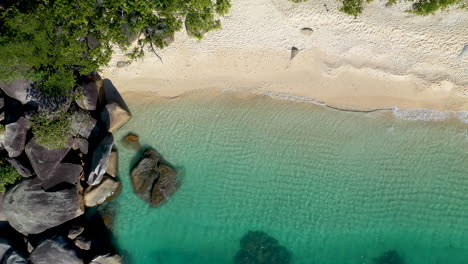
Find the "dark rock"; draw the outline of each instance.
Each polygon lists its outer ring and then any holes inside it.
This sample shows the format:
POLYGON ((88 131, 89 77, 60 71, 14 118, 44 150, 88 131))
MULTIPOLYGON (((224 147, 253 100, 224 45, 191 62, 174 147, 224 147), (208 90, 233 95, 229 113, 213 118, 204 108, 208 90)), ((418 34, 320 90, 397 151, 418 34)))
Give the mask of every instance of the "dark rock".
POLYGON ((161 39, 165 46, 168 46, 174 42, 174 34, 169 34, 167 28, 168 30, 168 26, 166 23, 166 19, 160 19, 156 25, 151 27, 147 27, 145 32, 145 36, 154 39, 161 39))
POLYGON ((98 185, 90 186, 84 191, 84 198, 85 206, 89 207, 93 207, 97 205, 112 201, 119 195, 121 190, 121 186, 120 182, 116 179, 108 176, 104 176, 102 180, 98 185))
POLYGON ((299 53, 299 49, 295 47, 292 47, 291 50, 291 55, 290 60, 294 59, 299 53))
POLYGON ((313 30, 313 29, 306 27, 301 29, 301 33, 307 36, 308 36, 312 35, 314 31, 313 30))
POLYGON ((131 134, 129 134, 123 138, 122 138, 121 142, 123 146, 124 147, 128 149, 132 149, 136 151, 139 151, 141 147, 138 136, 130 133, 131 134))
POLYGON ((85 228, 81 226, 77 226, 75 225, 71 227, 68 234, 68 238, 72 240, 73 240, 79 236, 79 235, 83 233, 84 229, 85 228))
POLYGON ((109 254, 102 256, 98 256, 91 261, 90 264, 122 264, 122 257, 118 255, 114 255, 109 254))
POLYGON ((60 163, 55 169, 54 171, 49 174, 47 178, 41 179, 41 185, 46 191, 62 183, 69 183, 74 185, 78 183, 79 178, 84 168, 80 165, 68 163, 60 163))
POLYGON ((376 264, 404 264, 405 262, 398 252, 394 250, 391 250, 384 252, 382 255, 377 258, 376 258, 372 261, 376 264))
POLYGON ((30 257, 31 263, 36 264, 83 264, 83 261, 79 255, 79 253, 74 247, 70 241, 65 238, 57 236, 53 238, 42 241, 33 251, 30 257))
POLYGON ((146 150, 143 154, 136 166, 132 169, 131 174, 131 178, 133 187, 138 197, 142 199, 151 204, 151 191, 154 185, 158 179, 160 171, 159 168, 159 157, 154 150, 146 150))
POLYGON ((3 109, 4 105, 4 98, 0 98, 0 110, 3 109))
POLYGON ((243 236, 240 242, 241 248, 237 254, 234 259, 234 264, 287 264, 291 262, 291 253, 284 247, 279 244, 277 240, 265 233, 260 231, 250 231, 245 235, 243 236))
POLYGON ((95 185, 99 184, 103 177, 108 167, 110 155, 112 150, 113 142, 113 137, 111 133, 108 133, 102 140, 94 151, 91 163, 90 173, 89 174, 87 183, 90 185, 95 185))
POLYGON ((2 264, 26 264, 28 263, 26 259, 19 253, 13 249, 13 248, 6 239, 2 238, 0 238, 0 260, 2 264))
POLYGON ((86 39, 88 47, 90 48, 88 49, 92 49, 97 48, 100 44, 99 40, 94 36, 92 35, 88 35, 86 39))
POLYGON ((75 138, 73 142, 72 148, 75 150, 80 150, 80 152, 86 155, 87 154, 88 154, 89 147, 89 143, 86 139, 80 138, 75 138))
POLYGON ((131 31, 128 23, 124 23, 122 26, 122 30, 125 35, 127 39, 127 42, 131 44, 135 42, 138 38, 140 34, 139 32, 133 32, 131 31))
POLYGON ((23 151, 25 146, 26 137, 29 124, 28 120, 24 117, 20 117, 17 122, 8 124, 5 127, 5 139, 3 143, 4 148, 8 153, 9 157, 16 157, 20 155, 23 151))
POLYGON ((103 84, 100 76, 96 74, 89 76, 89 78, 85 81, 81 87, 80 92, 81 92, 78 97, 75 101, 82 109, 91 111, 97 109, 97 105, 99 97, 99 94, 103 84))
POLYGON ((40 179, 47 179, 50 173, 52 173, 56 168, 69 151, 71 146, 59 149, 49 149, 40 145, 36 143, 35 139, 31 139, 26 146, 25 151, 36 174, 40 179))
POLYGON ((170 196, 174 194, 178 187, 177 174, 175 170, 166 165, 161 165, 159 156, 155 150, 150 149, 150 150, 145 151, 137 164, 131 172, 131 178, 134 189, 137 195, 138 196, 153 206, 158 206, 170 198, 170 196))
POLYGON ((4 91, 6 95, 19 101, 23 104, 26 104, 30 99, 29 92, 31 89, 33 82, 29 80, 25 80, 19 79, 12 82, 0 82, 0 88, 4 91))
POLYGON ((36 179, 26 179, 6 192, 3 202, 3 209, 7 219, 13 228, 24 234, 37 234, 51 228, 59 225, 80 215, 84 212, 83 202, 80 197, 76 186, 63 186, 62 189, 51 192, 47 192, 42 189, 40 182, 36 179))
POLYGON ((109 176, 116 177, 118 176, 118 153, 117 151, 113 149, 111 152, 109 160, 109 164, 107 169, 106 172, 109 176))
POLYGON ((131 114, 115 102, 110 102, 102 109, 101 116, 101 120, 106 126, 109 132, 113 132, 117 130, 127 123, 130 119, 131 118, 131 114))
POLYGON ((84 237, 83 236, 79 236, 74 240, 74 244, 79 248, 83 250, 89 250, 91 248, 91 244, 92 242, 88 240, 84 237))
POLYGON ((15 158, 6 158, 9 162, 17 171, 21 176, 27 178, 27 177, 31 177, 34 173, 31 165, 25 153, 22 153, 22 154, 15 158))
POLYGON ((178 187, 177 175, 176 171, 168 166, 164 165, 160 165, 159 170, 160 168, 160 175, 152 190, 151 195, 151 204, 155 206, 162 204, 163 202, 167 200, 177 191, 178 187))
MULTIPOLYGON (((3 199, 4 193, 2 192, 0 192, 0 222, 5 221, 6 221, 6 217, 3 211, 3 199)), ((1 260, 1 256, 0 258, 1 260)))
POLYGON ((86 139, 89 138, 89 137, 97 122, 97 121, 88 114, 83 112, 74 112, 71 118, 71 128, 74 133, 79 135, 86 139))

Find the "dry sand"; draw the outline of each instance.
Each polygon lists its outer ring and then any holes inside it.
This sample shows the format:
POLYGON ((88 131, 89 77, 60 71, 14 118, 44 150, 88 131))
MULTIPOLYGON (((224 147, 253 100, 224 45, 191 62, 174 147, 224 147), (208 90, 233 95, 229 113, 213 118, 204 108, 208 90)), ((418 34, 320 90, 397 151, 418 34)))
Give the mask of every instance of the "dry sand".
POLYGON ((468 110, 468 53, 462 56, 462 51, 468 43, 468 12, 456 9, 425 17, 415 16, 403 11, 410 6, 402 4, 386 8, 383 2, 375 1, 367 6, 362 15, 356 19, 338 11, 339 1, 310 1, 296 5, 287 0, 233 0, 231 12, 222 21, 224 29, 208 33, 202 41, 187 37, 185 32, 176 33, 176 41, 169 47, 159 52, 163 62, 150 52, 141 60, 122 68, 116 67, 118 61, 126 60, 122 52, 117 52, 107 69, 103 69, 104 77, 109 78, 125 97, 134 92, 149 92, 154 95, 172 97, 197 89, 215 88, 223 90, 237 90, 286 97, 310 98, 336 107, 363 110, 396 106, 401 109, 422 108, 445 110, 468 110), (294 59, 290 59, 293 45, 300 51, 294 59), (300 32, 303 27, 311 28, 314 32, 309 35, 300 32))

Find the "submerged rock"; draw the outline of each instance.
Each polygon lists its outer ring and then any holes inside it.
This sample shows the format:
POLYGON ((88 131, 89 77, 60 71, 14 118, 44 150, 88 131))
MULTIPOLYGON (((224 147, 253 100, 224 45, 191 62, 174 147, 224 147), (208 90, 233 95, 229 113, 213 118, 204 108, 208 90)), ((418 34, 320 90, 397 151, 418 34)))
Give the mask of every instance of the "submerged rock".
POLYGON ((56 237, 42 241, 32 252, 30 257, 31 263, 36 264, 82 264, 84 263, 80 256, 78 251, 74 247, 72 243, 67 239, 60 236, 56 236, 56 237))
POLYGON ((103 177, 108 167, 114 139, 112 133, 108 133, 101 141, 98 146, 94 151, 92 158, 90 171, 87 182, 90 185, 95 185, 99 184, 103 177))
POLYGON ((123 146, 124 147, 128 149, 133 149, 131 150, 139 151, 141 147, 141 145, 139 141, 139 137, 136 135, 131 133, 122 138, 121 142, 123 146))
POLYGON ((127 123, 130 119, 131 118, 131 114, 120 106, 120 105, 114 102, 109 102, 103 109, 101 113, 101 120, 106 126, 109 132, 113 132, 117 130, 127 123))
POLYGON ((91 207, 114 200, 120 193, 121 189, 121 183, 114 178, 108 176, 104 176, 103 180, 97 185, 93 186, 89 186, 84 192, 84 196, 85 206, 91 207))
POLYGON ((20 117, 15 123, 10 123, 5 126, 5 139, 3 145, 8 154, 9 157, 16 157, 20 155, 23 151, 25 146, 26 137, 29 124, 28 120, 24 117, 20 117))
POLYGON ((36 179, 26 179, 9 190, 5 194, 3 202, 3 209, 7 219, 12 227, 24 234, 37 234, 51 228, 59 225, 84 213, 84 207, 76 186, 70 186, 51 192, 47 192, 42 189, 40 182, 36 179))
POLYGON ((405 263, 403 259, 396 250, 390 250, 385 252, 382 255, 377 258, 376 257, 373 261, 374 264, 403 264, 405 263))
POLYGON ((287 264, 291 262, 291 253, 284 247, 279 244, 278 241, 264 232, 258 231, 250 231, 245 235, 243 236, 240 242, 241 248, 237 254, 234 259, 234 264, 287 264))

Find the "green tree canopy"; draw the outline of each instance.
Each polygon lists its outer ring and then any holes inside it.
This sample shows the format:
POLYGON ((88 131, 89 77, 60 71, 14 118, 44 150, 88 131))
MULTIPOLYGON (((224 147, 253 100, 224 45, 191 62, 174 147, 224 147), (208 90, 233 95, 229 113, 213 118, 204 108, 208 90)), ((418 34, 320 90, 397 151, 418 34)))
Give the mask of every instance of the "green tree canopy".
POLYGON ((33 79, 48 96, 58 96, 66 94, 75 84, 77 75, 86 74, 108 64, 115 45, 127 51, 130 58, 135 59, 141 57, 146 49, 163 48, 168 45, 174 33, 182 29, 184 25, 190 35, 200 39, 207 31, 220 28, 218 16, 226 14, 230 7, 230 0, 19 0, 7 0, 0 8, 0 80, 9 81, 20 78, 33 79), (138 39, 137 44, 131 47, 129 39, 138 39))

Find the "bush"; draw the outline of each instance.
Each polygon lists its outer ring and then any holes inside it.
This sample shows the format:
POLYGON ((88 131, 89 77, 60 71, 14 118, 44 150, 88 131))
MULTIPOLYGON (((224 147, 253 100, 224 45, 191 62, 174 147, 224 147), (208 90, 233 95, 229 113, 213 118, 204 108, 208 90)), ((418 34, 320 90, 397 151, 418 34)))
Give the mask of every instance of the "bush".
POLYGON ((451 6, 458 5, 460 2, 460 0, 421 0, 414 3, 411 10, 409 12, 419 15, 423 15, 423 16, 427 15, 432 14, 439 10, 443 10, 451 6))
POLYGON ((363 9, 363 0, 343 0, 342 3, 343 4, 341 8, 340 6, 340 11, 350 15, 352 15, 356 18, 358 15, 362 13, 363 9))
POLYGON ((19 173, 16 170, 4 157, 0 157, 0 192, 4 192, 7 185, 13 184, 18 181, 21 177, 19 173))
POLYGON ((71 114, 64 111, 59 111, 54 117, 44 112, 39 112, 35 114, 32 118, 32 126, 31 124, 32 131, 37 142, 38 143, 50 149, 63 148, 68 144, 71 137, 75 136, 71 126, 71 114))

